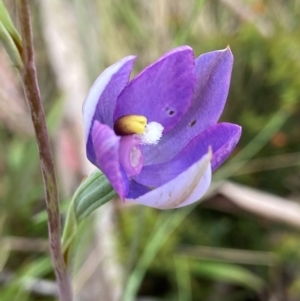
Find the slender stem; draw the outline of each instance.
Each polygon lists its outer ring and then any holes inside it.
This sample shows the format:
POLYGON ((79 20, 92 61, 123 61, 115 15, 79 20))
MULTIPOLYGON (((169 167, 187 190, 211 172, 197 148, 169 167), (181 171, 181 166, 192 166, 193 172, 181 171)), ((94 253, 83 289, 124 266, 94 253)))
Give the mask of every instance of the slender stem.
POLYGON ((55 171, 51 147, 46 125, 43 107, 41 100, 34 57, 33 41, 29 5, 28 0, 19 0, 18 10, 23 47, 23 56, 24 68, 22 76, 25 94, 29 104, 37 142, 39 151, 40 163, 43 177, 48 217, 48 228, 50 244, 50 249, 53 267, 55 272, 58 287, 59 301, 72 301, 72 294, 67 269, 63 258, 61 244, 61 231, 58 194, 56 180, 55 171))

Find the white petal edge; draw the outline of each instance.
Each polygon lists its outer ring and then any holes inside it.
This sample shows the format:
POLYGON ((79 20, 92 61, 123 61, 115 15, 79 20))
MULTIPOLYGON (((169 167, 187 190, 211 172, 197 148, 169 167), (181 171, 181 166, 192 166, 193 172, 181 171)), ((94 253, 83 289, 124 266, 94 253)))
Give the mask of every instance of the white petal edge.
POLYGON ((104 70, 96 80, 90 89, 88 94, 84 102, 83 107, 83 117, 84 127, 85 143, 87 143, 88 138, 94 115, 96 107, 100 98, 106 87, 109 83, 114 74, 116 74, 126 63, 135 58, 135 56, 127 56, 121 60, 104 70))
POLYGON ((193 203, 197 201, 205 194, 209 187, 211 182, 211 167, 210 163, 212 156, 212 152, 210 151, 185 171, 180 174, 175 178, 167 183, 155 189, 136 199, 127 199, 125 200, 160 209, 169 209, 182 207, 193 203))

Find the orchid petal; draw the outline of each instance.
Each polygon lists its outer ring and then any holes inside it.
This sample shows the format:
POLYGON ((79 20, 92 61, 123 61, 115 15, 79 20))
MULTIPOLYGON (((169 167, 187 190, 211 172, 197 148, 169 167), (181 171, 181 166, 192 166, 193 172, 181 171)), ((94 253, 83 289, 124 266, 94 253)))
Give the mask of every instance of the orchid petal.
POLYGON ((161 186, 156 188, 136 199, 130 199, 130 201, 152 207, 163 209, 168 209, 180 207, 190 204, 199 200, 206 192, 211 182, 211 169, 210 164, 211 156, 211 152, 209 152, 185 171, 172 180, 161 186))
POLYGON ((196 86, 193 101, 189 109, 178 124, 170 131, 164 134, 160 142, 156 147, 146 145, 142 148, 146 159, 145 164, 154 164, 164 162, 179 153, 189 141, 212 125, 216 124, 224 108, 228 93, 230 84, 230 80, 233 62, 233 57, 229 47, 224 50, 211 52, 199 56, 196 60, 196 86))
MULTIPOLYGON (((224 123, 220 123, 220 125, 231 125, 231 128, 227 127, 229 128, 222 133, 228 137, 227 141, 220 146, 215 148, 212 159, 211 163, 212 171, 214 172, 229 156, 232 152, 236 146, 240 138, 242 132, 242 128, 240 126, 233 124, 224 123)), ((222 132, 221 132, 219 137, 221 138, 222 132)))
POLYGON ((193 98, 196 78, 195 71, 195 65, 193 52, 191 48, 187 46, 179 47, 168 53, 156 62, 145 69, 126 86, 118 98, 114 115, 114 121, 125 115, 141 115, 146 117, 149 122, 155 121, 161 124, 164 128, 164 132, 167 132, 177 124, 188 109, 193 98))
POLYGON ((127 199, 135 199, 147 193, 152 190, 148 187, 137 182, 133 180, 131 180, 129 184, 129 191, 127 195, 126 196, 127 199))
POLYGON ((122 198, 124 198, 128 192, 128 180, 119 162, 120 161, 119 154, 120 143, 120 139, 109 126, 102 124, 95 119, 91 132, 90 139, 91 144, 88 144, 87 149, 87 153, 89 160, 93 162, 105 175, 115 190, 120 196, 122 198), (91 157, 94 155, 96 157, 91 157))
POLYGON ((128 82, 135 58, 135 56, 128 56, 106 69, 97 79, 91 88, 87 97, 83 105, 83 117, 85 132, 85 141, 87 141, 94 118, 104 124, 106 124, 113 128, 113 113, 117 98, 128 82))
POLYGON ((238 125, 227 123, 221 123, 213 126, 206 130, 190 141, 182 151, 175 157, 163 163, 144 166, 140 174, 134 177, 135 181, 136 181, 143 185, 154 187, 159 186, 171 180, 195 163, 206 153, 208 148, 211 147, 213 152, 212 161, 212 170, 215 170, 229 155, 236 145, 241 135, 241 129, 238 125))

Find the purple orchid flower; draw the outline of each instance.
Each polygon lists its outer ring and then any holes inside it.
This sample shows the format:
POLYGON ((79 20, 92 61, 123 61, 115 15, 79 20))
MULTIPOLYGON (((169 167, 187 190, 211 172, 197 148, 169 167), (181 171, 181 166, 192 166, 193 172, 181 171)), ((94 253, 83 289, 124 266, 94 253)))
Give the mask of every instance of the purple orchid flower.
POLYGON ((83 107, 83 112, 87 155, 88 159, 104 173, 114 189, 123 200, 129 200, 149 206, 164 209, 186 206, 200 199, 208 189, 211 182, 211 174, 229 155, 237 144, 241 134, 241 126, 229 123, 217 123, 227 99, 233 62, 233 57, 229 48, 204 54, 195 59, 192 49, 186 45, 170 51, 131 80, 129 79, 136 56, 128 56, 106 69, 98 78, 90 90, 83 107))

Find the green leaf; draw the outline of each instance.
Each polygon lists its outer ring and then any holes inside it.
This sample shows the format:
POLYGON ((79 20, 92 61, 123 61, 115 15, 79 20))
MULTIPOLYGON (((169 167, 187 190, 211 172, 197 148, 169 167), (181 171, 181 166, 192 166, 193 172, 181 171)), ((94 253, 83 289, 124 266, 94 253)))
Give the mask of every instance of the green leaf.
POLYGON ((0 39, 2 42, 15 67, 20 68, 22 67, 22 62, 21 57, 19 51, 14 42, 14 41, 5 27, 1 21, 0 22, 0 39))
POLYGON ((22 53, 22 43, 20 35, 16 29, 12 21, 2 0, 0 0, 0 38, 3 43, 6 50, 15 66, 19 68, 22 66, 21 51, 22 53))
POLYGON ((69 208, 63 233, 62 240, 62 244, 64 259, 66 264, 68 265, 70 254, 71 247, 76 237, 78 225, 74 209, 74 201, 73 199, 69 208))
POLYGON ((237 265, 212 262, 193 262, 190 266, 191 270, 198 275, 211 280, 220 281, 234 284, 249 288, 255 291, 259 291, 265 286, 265 282, 262 278, 251 272, 247 269, 237 265))
POLYGON ((191 279, 190 275, 189 262, 187 257, 185 256, 175 256, 175 269, 177 281, 178 291, 178 300, 183 301, 188 300, 192 300, 192 294, 191 279))
POLYGON ((80 185, 76 192, 74 196, 74 209, 76 217, 78 221, 86 217, 90 214, 95 210, 116 196, 116 193, 105 176, 100 170, 96 170, 80 185))
POLYGON ((82 182, 75 193, 68 210, 66 221, 64 228, 62 240, 63 248, 64 255, 66 263, 68 263, 69 256, 72 245, 76 236, 78 227, 78 223, 83 219, 91 214, 95 210, 101 206, 109 201, 116 196, 116 192, 114 191, 106 177, 102 173, 100 170, 96 170, 88 177, 82 182))
POLYGON ((12 21, 2 0, 0 0, 0 19, 6 29, 17 45, 22 45, 21 38, 21 37, 14 25, 12 21))

